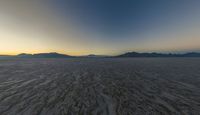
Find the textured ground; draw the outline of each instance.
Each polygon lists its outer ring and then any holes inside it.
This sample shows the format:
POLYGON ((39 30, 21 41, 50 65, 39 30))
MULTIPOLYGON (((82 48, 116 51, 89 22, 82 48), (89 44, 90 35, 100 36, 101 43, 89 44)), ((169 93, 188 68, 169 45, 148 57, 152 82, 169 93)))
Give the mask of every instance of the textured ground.
POLYGON ((131 59, 127 58, 121 59, 113 59, 109 58, 105 59, 85 58, 80 58, 76 59, 12 59, 8 60, 4 59, 0 59, 0 115, 200 115, 200 58, 149 58, 131 59))

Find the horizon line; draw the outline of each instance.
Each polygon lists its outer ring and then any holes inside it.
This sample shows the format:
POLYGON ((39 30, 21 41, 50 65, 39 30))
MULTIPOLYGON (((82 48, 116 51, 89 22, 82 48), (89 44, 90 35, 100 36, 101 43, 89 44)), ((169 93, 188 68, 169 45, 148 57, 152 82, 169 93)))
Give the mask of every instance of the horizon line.
POLYGON ((108 54, 99 54, 91 53, 80 55, 73 55, 65 53, 59 52, 54 52, 56 51, 52 52, 45 52, 31 53, 27 53, 21 52, 23 53, 9 54, 0 54, 0 56, 16 56, 22 54, 31 54, 32 55, 37 54, 48 53, 46 54, 50 53, 54 53, 66 55, 71 56, 86 56, 91 55, 95 55, 99 56, 97 55, 102 56, 115 56, 128 53, 134 53, 132 52, 139 53, 152 53, 167 54, 180 54, 195 53, 200 53, 200 51, 179 51, 179 53, 177 52, 165 52, 167 51, 163 52, 149 51, 144 52, 136 51, 129 51, 116 54, 112 55, 108 54))

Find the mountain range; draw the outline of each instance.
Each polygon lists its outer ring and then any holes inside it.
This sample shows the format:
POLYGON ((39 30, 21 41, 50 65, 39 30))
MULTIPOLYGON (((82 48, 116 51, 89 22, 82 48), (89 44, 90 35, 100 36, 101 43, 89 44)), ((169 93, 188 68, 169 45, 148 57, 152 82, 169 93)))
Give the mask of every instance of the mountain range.
POLYGON ((61 54, 54 52, 50 53, 43 53, 33 54, 29 54, 23 53, 16 56, 16 57, 27 58, 66 58, 73 57, 75 56, 70 56, 65 54, 61 54))
POLYGON ((195 52, 191 52, 182 54, 170 53, 155 53, 157 52, 149 53, 144 53, 132 52, 128 52, 120 55, 114 56, 98 55, 93 54, 82 56, 72 56, 64 54, 60 54, 55 52, 50 52, 52 53, 43 53, 31 54, 23 53, 16 55, 12 56, 6 55, 0 55, 0 57, 6 58, 10 57, 21 58, 69 58, 82 57, 95 58, 100 57, 98 58, 105 57, 113 57, 111 58, 120 57, 200 57, 200 53, 195 52))
POLYGON ((159 53, 154 52, 152 53, 143 53, 133 52, 129 52, 124 54, 122 54, 115 57, 200 57, 200 53, 195 52, 191 52, 182 54, 177 54, 167 53, 169 54, 159 53))

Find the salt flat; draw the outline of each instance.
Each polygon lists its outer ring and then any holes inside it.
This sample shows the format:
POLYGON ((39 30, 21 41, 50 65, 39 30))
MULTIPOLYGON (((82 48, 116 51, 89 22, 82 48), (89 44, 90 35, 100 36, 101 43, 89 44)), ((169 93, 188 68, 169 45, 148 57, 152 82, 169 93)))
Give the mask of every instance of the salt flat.
POLYGON ((200 115, 200 58, 70 58, 66 59, 0 59, 0 115, 200 115))

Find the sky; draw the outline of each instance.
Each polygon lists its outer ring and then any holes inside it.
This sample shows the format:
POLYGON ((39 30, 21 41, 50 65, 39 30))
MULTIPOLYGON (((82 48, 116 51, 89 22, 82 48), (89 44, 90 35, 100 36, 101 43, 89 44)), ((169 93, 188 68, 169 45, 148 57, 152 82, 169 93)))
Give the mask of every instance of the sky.
POLYGON ((0 54, 6 54, 13 55, 21 53, 32 53, 53 52, 57 52, 72 55, 85 55, 89 54, 108 55, 113 55, 120 54, 124 52, 134 51, 141 52, 183 52, 200 51, 200 0, 0 0, 0 54))

